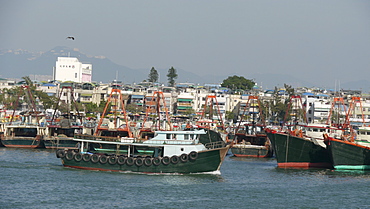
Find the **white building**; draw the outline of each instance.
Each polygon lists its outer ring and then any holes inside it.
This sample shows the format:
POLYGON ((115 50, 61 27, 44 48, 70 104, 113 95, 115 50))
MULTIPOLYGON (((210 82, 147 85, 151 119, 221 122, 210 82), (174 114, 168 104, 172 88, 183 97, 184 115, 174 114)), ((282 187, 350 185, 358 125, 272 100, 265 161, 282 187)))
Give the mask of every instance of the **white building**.
POLYGON ((92 78, 92 64, 84 64, 80 62, 77 58, 73 57, 58 57, 58 60, 56 61, 56 65, 54 69, 53 75, 53 79, 56 80, 63 82, 66 81, 72 81, 77 83, 90 82, 91 82, 92 78))

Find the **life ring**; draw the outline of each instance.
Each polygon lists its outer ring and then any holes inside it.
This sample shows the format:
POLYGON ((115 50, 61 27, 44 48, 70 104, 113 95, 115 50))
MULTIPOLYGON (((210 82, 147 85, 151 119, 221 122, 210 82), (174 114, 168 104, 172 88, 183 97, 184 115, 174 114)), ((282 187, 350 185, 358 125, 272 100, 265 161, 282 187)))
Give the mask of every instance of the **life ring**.
POLYGON ((147 157, 146 159, 145 157, 144 164, 144 165, 149 167, 150 166, 152 165, 153 158, 147 157))
POLYGON ((99 162, 100 156, 96 154, 93 154, 91 157, 91 162, 95 163, 99 162))
POLYGON ((82 159, 82 154, 81 153, 77 153, 74 155, 74 159, 76 162, 80 162, 82 159))
POLYGON ((183 163, 187 162, 189 158, 190 157, 186 154, 184 153, 180 155, 180 161, 183 163))
POLYGON ((58 149, 60 150, 57 150, 56 154, 57 158, 64 158, 66 156, 66 152, 64 150, 58 149))
POLYGON ((135 165, 139 167, 143 165, 144 163, 144 162, 143 158, 139 157, 138 156, 135 160, 135 165))
POLYGON ((198 155, 198 153, 194 151, 193 151, 189 153, 189 159, 193 161, 197 159, 198 155))
POLYGON ((82 160, 86 162, 90 161, 91 157, 91 155, 89 154, 85 154, 82 156, 82 160))
POLYGON ((102 165, 103 164, 107 163, 108 159, 108 156, 104 155, 101 155, 99 161, 102 165))
POLYGON ((134 165, 135 161, 136 160, 132 157, 128 157, 126 161, 126 164, 130 166, 134 165))
POLYGON ((108 159, 108 163, 112 165, 116 164, 118 160, 118 158, 117 157, 113 155, 114 156, 110 156, 108 159))
POLYGON ((68 160, 73 160, 75 153, 72 151, 68 151, 66 154, 65 158, 68 160))
POLYGON ((161 161, 162 161, 162 164, 167 165, 170 163, 170 157, 166 156, 164 157, 163 157, 161 161))
POLYGON ((154 157, 152 161, 153 165, 157 166, 160 165, 161 161, 161 159, 157 157, 155 157, 155 159, 154 157))
POLYGON ((117 159, 117 163, 120 165, 124 165, 126 162, 127 158, 123 156, 119 156, 117 159))
POLYGON ((175 155, 176 156, 172 156, 170 159, 171 163, 173 164, 177 164, 179 161, 179 157, 175 155))

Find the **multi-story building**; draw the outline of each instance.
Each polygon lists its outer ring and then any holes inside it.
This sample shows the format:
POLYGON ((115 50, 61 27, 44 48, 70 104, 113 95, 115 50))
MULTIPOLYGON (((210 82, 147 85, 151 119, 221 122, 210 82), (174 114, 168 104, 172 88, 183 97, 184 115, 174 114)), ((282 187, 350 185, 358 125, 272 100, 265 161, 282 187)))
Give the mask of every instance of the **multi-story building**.
POLYGON ((77 58, 73 57, 58 57, 58 60, 56 61, 56 65, 54 69, 53 75, 53 79, 56 80, 64 82, 65 81, 72 81, 77 83, 90 82, 92 81, 92 64, 84 64, 80 62, 77 58))
POLYGON ((188 113, 191 109, 196 110, 193 108, 194 100, 194 95, 191 94, 193 93, 184 92, 182 92, 178 94, 177 99, 176 107, 177 111, 177 114, 184 114, 188 113))

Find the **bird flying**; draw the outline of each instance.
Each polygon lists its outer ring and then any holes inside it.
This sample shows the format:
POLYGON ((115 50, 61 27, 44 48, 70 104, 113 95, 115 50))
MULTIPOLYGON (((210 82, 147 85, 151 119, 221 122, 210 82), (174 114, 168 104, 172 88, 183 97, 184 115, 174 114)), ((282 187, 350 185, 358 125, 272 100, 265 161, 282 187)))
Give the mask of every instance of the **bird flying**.
POLYGON ((70 39, 74 40, 75 38, 71 36, 70 36, 65 39, 70 39))

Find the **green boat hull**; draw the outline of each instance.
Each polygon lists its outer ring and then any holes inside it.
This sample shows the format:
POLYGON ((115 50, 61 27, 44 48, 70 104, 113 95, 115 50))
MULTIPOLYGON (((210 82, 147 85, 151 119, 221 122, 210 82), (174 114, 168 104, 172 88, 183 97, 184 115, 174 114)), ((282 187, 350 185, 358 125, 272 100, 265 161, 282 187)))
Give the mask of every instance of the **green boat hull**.
POLYGON ((5 147, 12 148, 44 148, 44 145, 43 140, 42 140, 38 137, 19 137, 11 138, 6 137, 2 139, 1 138, 1 142, 5 147))
POLYGON ((132 158, 122 157, 126 159, 124 163, 120 163, 113 159, 120 157, 115 155, 107 156, 103 154, 98 155, 84 154, 82 156, 86 157, 91 159, 81 159, 81 155, 76 156, 78 154, 72 154, 67 152, 65 156, 61 157, 63 166, 73 168, 91 170, 110 171, 144 173, 178 173, 183 174, 219 171, 221 165, 225 157, 229 147, 222 148, 198 152, 196 159, 191 159, 190 156, 185 160, 178 156, 176 161, 171 158, 148 158, 137 158, 139 157, 132 158), (104 159, 102 163, 102 158, 104 159))
POLYGON ((267 135, 270 140, 273 147, 276 158, 277 159, 278 167, 287 168, 333 168, 329 150, 317 144, 312 141, 299 137, 294 136, 283 133, 268 131, 267 135))
POLYGON ((327 144, 332 156, 334 168, 340 170, 370 170, 370 147, 363 146, 353 143, 336 139, 330 138, 327 144))

